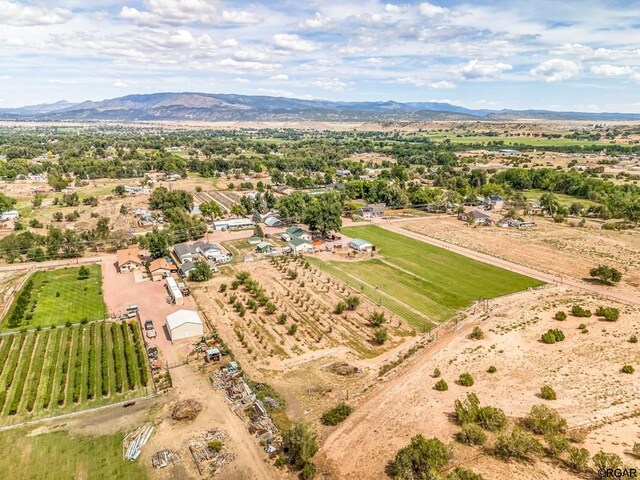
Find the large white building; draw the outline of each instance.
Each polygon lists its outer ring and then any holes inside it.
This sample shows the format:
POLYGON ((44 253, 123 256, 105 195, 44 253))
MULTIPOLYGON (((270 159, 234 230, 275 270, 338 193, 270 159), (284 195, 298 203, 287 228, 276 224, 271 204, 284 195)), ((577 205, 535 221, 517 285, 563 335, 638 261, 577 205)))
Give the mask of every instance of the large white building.
POLYGON ((169 335, 172 342, 182 339, 199 336, 203 336, 204 332, 204 328, 203 323, 197 312, 190 310, 179 310, 166 317, 166 324, 169 335))

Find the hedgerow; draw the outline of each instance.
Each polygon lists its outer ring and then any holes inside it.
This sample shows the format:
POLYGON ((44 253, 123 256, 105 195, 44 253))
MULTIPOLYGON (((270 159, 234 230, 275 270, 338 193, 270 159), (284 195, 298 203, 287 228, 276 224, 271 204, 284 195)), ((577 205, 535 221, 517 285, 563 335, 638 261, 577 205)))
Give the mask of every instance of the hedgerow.
POLYGON ((97 363, 96 338, 96 331, 98 324, 92 323, 89 328, 89 344, 88 367, 87 390, 87 399, 93 399, 95 394, 96 365, 97 363))
POLYGON ((129 324, 129 325, 133 335, 140 374, 140 380, 142 386, 147 386, 148 380, 148 371, 146 367, 146 358, 143 341, 142 340, 140 329, 137 323, 133 322, 129 324))
POLYGON ((135 374, 137 366, 137 359, 131 342, 131 338, 129 334, 129 329, 126 321, 121 322, 121 329, 123 340, 128 384, 129 390, 134 390, 136 386, 136 376, 135 374))
POLYGON ((16 414, 21 401, 24 388, 29 370, 37 336, 36 334, 31 334, 23 350, 23 355, 24 359, 19 370, 19 374, 17 376, 15 387, 11 403, 10 402, 8 414, 12 416, 16 414))
POLYGON ((48 348, 49 342, 51 335, 51 331, 46 331, 42 336, 42 345, 38 347, 39 351, 33 360, 32 370, 34 374, 28 388, 26 400, 26 409, 29 413, 33 410, 38 390, 42 376, 42 370, 48 348))
POLYGON ((115 387, 117 392, 121 393, 123 389, 123 376, 122 355, 123 355, 121 342, 118 339, 118 333, 119 329, 117 324, 113 323, 111 325, 112 348, 114 364, 115 374, 115 387))
POLYGON ((59 386, 57 400, 57 405, 63 405, 65 401, 65 388, 67 381, 67 375, 69 367, 70 359, 70 352, 72 343, 73 335, 73 330, 68 329, 68 333, 65 342, 62 347, 63 347, 61 363, 61 373, 59 379, 59 386))
POLYGON ((82 389, 82 373, 83 355, 84 337, 83 339, 84 328, 81 324, 78 328, 77 345, 75 353, 74 371, 72 393, 72 398, 74 403, 79 403, 82 389))
POLYGON ((56 347, 55 352, 55 358, 48 367, 47 374, 47 383, 45 387, 45 391, 42 402, 42 408, 48 408, 50 404, 53 389, 55 374, 59 367, 60 361, 60 357, 64 355, 64 347, 66 342, 66 338, 70 332, 66 329, 62 330, 56 330, 56 336, 60 331, 59 337, 56 337, 55 343, 56 347))
POLYGON ((110 379, 109 360, 110 350, 108 341, 109 335, 106 322, 101 325, 101 384, 102 396, 107 396, 109 393, 110 379))
POLYGON ((33 280, 29 279, 25 284, 16 299, 15 304, 7 323, 9 328, 16 328, 20 326, 24 317, 31 298, 31 294, 33 287, 33 280))
POLYGON ((15 336, 16 335, 8 335, 2 340, 2 344, 0 348, 0 374, 1 376, 6 364, 7 358, 10 352, 15 336))

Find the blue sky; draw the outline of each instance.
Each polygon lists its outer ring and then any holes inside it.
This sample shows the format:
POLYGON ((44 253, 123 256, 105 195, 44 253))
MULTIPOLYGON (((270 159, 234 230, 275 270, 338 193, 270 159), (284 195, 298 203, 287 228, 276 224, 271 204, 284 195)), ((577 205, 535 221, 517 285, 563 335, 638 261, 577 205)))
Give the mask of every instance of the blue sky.
POLYGON ((168 91, 193 91, 269 95, 345 100, 445 101, 474 108, 540 108, 562 110, 640 112, 640 2, 551 0, 442 1, 312 0, 256 1, 188 0, 66 0, 32 1, 0 0, 0 108, 64 100, 96 100, 129 94, 168 91))

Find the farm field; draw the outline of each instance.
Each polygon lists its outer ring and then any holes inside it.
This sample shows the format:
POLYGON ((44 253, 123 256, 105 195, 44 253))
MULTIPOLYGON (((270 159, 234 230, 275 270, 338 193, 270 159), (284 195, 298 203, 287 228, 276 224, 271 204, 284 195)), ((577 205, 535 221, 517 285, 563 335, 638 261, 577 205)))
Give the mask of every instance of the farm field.
POLYGON ((377 246, 379 254, 377 258, 353 262, 311 259, 314 264, 360 290, 372 300, 380 303, 418 329, 423 330, 452 317, 455 313, 481 298, 492 298, 539 286, 542 282, 496 267, 482 263, 431 245, 373 226, 343 228, 342 232, 353 238, 363 238, 377 246))
POLYGON ((42 433, 25 429, 17 429, 0 432, 0 448, 5 454, 0 457, 0 468, 3 478, 30 480, 40 479, 55 480, 67 480, 73 478, 84 478, 94 480, 104 480, 121 479, 142 480, 148 478, 145 467, 139 462, 122 461, 122 445, 123 433, 101 436, 94 436, 73 434, 65 430, 59 430, 42 433), (8 452, 17 452, 9 455, 8 452))
POLYGON ((529 189, 531 190, 522 190, 520 191, 528 201, 535 200, 539 200, 541 196, 547 193, 551 193, 555 196, 558 201, 562 206, 567 207, 574 203, 581 203, 583 206, 588 207, 600 204, 597 202, 569 195, 552 192, 548 192, 543 190, 529 189))
MULTIPOLYGON (((638 231, 620 231, 602 230, 599 223, 588 221, 585 228, 574 228, 570 225, 554 223, 551 219, 535 217, 536 227, 527 229, 521 229, 490 227, 472 228, 453 217, 428 218, 402 223, 403 228, 438 239, 543 271, 561 275, 567 275, 578 279, 588 277, 589 269, 600 264, 607 264, 619 269, 624 275, 617 289, 637 290, 640 285, 640 259, 637 254, 640 249, 640 236, 638 231)), ((494 215, 494 220, 501 218, 494 215)))
POLYGON ((88 324, 0 336, 0 424, 12 424, 31 419, 53 416, 60 414, 100 406, 147 394, 150 386, 146 356, 138 322, 93 322, 88 324))
POLYGON ((504 147, 518 145, 541 146, 539 147, 550 146, 577 146, 600 145, 611 143, 610 141, 600 141, 580 140, 568 138, 547 138, 511 136, 463 135, 453 132, 429 132, 424 134, 427 138, 438 141, 450 140, 453 143, 478 143, 503 142, 504 147))
POLYGON ((78 279, 80 268, 67 268, 48 271, 36 271, 26 282, 17 294, 2 324, 2 331, 10 331, 20 329, 53 326, 68 323, 78 323, 84 320, 99 320, 107 317, 107 311, 102 296, 102 278, 100 265, 89 265, 90 278, 78 279))

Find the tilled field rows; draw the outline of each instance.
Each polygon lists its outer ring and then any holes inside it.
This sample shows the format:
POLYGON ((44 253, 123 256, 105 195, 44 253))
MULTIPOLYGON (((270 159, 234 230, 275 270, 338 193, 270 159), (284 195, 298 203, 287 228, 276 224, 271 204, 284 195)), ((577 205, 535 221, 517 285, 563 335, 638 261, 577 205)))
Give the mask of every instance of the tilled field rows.
POLYGON ((148 370, 138 322, 96 322, 90 324, 9 335, 0 338, 0 423, 12 423, 27 418, 54 415, 68 411, 74 411, 115 402, 143 394, 148 382, 148 370))

